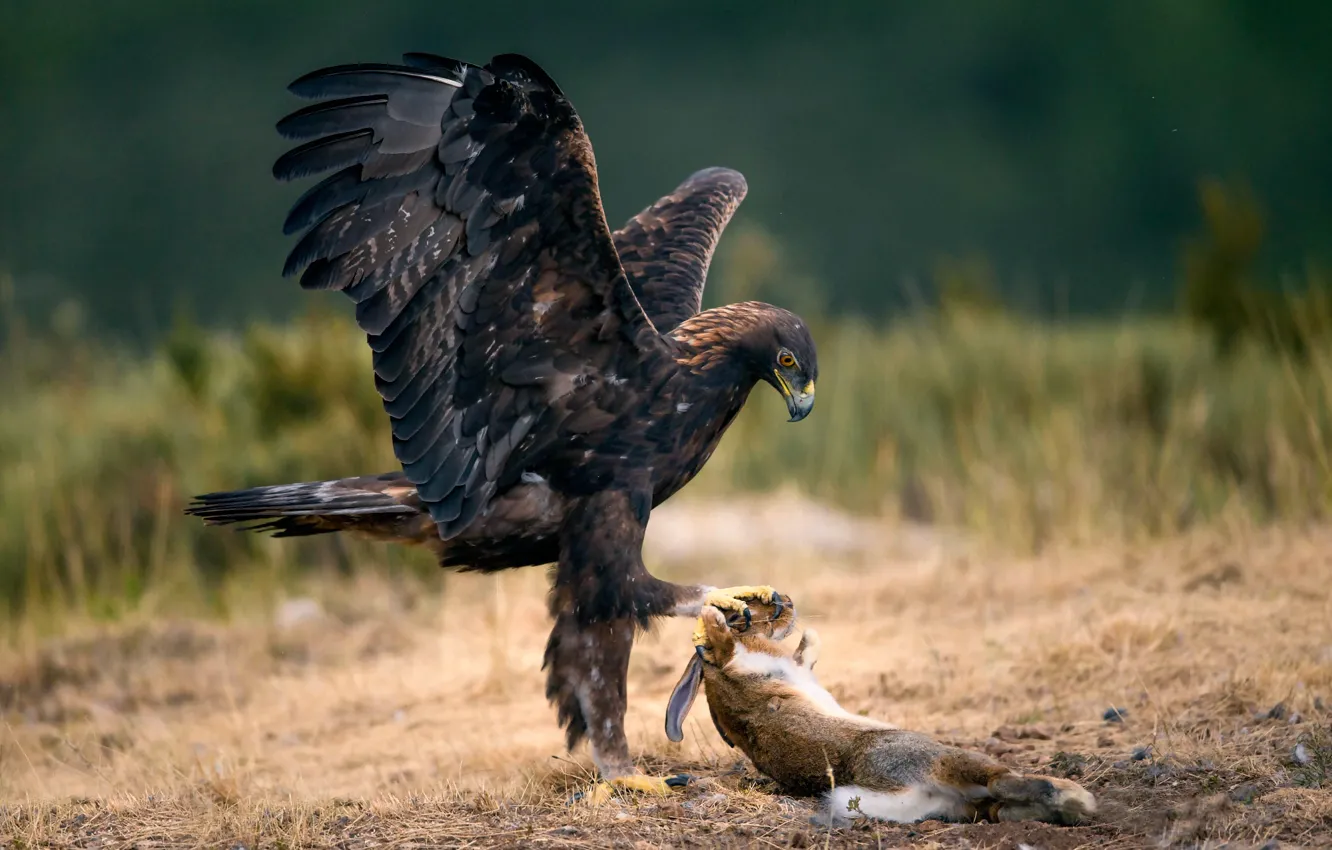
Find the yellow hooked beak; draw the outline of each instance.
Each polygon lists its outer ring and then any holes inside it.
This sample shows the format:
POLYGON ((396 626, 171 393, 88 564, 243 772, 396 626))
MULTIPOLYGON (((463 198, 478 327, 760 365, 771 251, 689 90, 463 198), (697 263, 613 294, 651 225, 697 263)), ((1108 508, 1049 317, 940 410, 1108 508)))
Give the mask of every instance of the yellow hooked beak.
POLYGON ((788 421, 797 422, 807 417, 813 408, 815 392, 815 384, 813 380, 808 381, 799 391, 794 391, 786 379, 779 370, 773 370, 781 392, 786 401, 790 417, 788 421))

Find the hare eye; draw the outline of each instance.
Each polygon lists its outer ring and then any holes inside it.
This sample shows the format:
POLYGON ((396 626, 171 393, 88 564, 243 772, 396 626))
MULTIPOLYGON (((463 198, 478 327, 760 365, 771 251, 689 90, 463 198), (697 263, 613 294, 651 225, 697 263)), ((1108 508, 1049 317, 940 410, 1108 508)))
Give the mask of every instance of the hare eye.
POLYGON ((779 365, 785 368, 793 368, 796 364, 796 359, 788 352, 783 352, 778 359, 779 365))

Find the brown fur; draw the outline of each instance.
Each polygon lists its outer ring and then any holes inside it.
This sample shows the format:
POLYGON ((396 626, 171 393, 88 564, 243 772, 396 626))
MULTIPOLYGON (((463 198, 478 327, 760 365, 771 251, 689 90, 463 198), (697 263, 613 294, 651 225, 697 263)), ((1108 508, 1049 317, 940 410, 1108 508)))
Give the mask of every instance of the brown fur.
POLYGON ((845 712, 812 678, 818 645, 816 632, 806 630, 794 654, 777 642, 794 628, 795 610, 788 603, 762 621, 763 606, 753 605, 756 623, 746 632, 741 624, 729 624, 720 611, 708 607, 702 616, 708 643, 693 661, 672 698, 668 732, 679 728, 689 704, 685 692, 702 684, 718 731, 790 794, 825 794, 837 817, 861 815, 891 820, 918 820, 927 817, 955 820, 1039 820, 1060 824, 1079 823, 1096 809, 1092 796, 1075 783, 1054 777, 1019 774, 987 755, 941 744, 924 735, 845 712))

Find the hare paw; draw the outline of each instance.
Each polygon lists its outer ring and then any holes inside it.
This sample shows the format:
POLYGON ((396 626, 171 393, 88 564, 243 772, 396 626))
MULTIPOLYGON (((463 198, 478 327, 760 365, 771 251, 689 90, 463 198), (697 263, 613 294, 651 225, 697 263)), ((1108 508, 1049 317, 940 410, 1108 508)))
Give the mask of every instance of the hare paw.
POLYGON ((1065 779, 1035 775, 1011 775, 992 782, 991 791, 996 799, 993 820, 1006 821, 1035 820, 1064 825, 1076 825, 1086 821, 1098 810, 1094 796, 1080 785, 1065 779))

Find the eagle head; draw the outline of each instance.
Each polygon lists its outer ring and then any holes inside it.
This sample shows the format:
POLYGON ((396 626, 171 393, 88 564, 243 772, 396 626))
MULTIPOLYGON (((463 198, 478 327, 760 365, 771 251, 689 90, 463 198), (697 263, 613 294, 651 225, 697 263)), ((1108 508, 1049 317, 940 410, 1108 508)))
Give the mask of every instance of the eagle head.
POLYGON ((769 383, 785 398, 792 423, 804 419, 812 411, 818 370, 816 349, 808 327, 802 319, 787 310, 763 302, 750 301, 715 307, 698 313, 678 325, 669 335, 686 348, 679 361, 700 374, 737 382, 746 392, 760 379, 769 383))
POLYGON ((791 422, 803 420, 813 409, 818 372, 817 354, 814 342, 807 326, 799 317, 783 309, 766 305, 766 321, 756 324, 746 342, 748 360, 757 377, 772 385, 785 398, 791 422))

